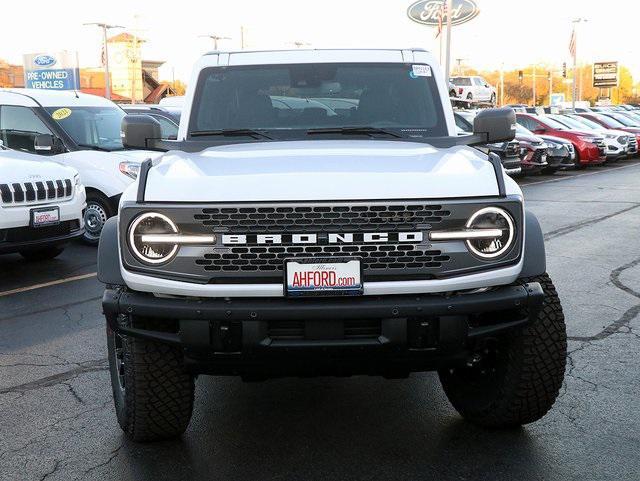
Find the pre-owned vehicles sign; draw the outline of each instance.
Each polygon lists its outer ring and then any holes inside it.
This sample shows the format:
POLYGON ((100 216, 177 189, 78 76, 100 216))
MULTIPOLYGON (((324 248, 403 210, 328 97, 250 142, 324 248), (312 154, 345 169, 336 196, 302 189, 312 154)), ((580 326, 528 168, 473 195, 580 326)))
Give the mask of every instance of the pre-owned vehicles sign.
POLYGON ((46 53, 37 53, 24 55, 24 65, 25 87, 30 88, 39 89, 66 90, 79 89, 79 73, 76 53, 64 52, 54 54, 46 53))
POLYGON ((600 62, 594 63, 593 72, 593 87, 599 87, 606 88, 618 86, 618 61, 613 62, 600 62))
MULTIPOLYGON (((414 3, 408 8, 407 13, 410 19, 418 23, 431 26, 438 26, 440 13, 443 8, 443 0, 419 0, 414 3)), ((458 25, 469 21, 476 17, 480 12, 475 0, 452 0, 451 19, 453 25, 458 25)), ((446 13, 443 21, 446 23, 446 13)))

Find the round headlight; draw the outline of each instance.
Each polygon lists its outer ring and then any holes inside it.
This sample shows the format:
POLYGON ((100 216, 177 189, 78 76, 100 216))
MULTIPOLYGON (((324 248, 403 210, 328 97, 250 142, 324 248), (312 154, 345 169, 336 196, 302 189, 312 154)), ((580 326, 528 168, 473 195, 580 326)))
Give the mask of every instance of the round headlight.
POLYGON ((162 234, 177 234, 178 230, 173 221, 163 214, 150 212, 138 216, 131 224, 129 228, 128 235, 129 247, 136 258, 144 263, 151 264, 160 264, 168 261, 175 255, 179 247, 178 244, 166 243, 156 243, 145 241, 142 236, 148 236, 162 234))
POLYGON ((467 239, 466 244, 470 251, 482 258, 489 259, 495 258, 500 256, 507 252, 512 245, 515 237, 515 231, 513 219, 508 212, 503 209, 495 207, 486 207, 474 213, 467 222, 466 228, 471 229, 498 229, 502 231, 502 235, 498 237, 487 239, 467 239))

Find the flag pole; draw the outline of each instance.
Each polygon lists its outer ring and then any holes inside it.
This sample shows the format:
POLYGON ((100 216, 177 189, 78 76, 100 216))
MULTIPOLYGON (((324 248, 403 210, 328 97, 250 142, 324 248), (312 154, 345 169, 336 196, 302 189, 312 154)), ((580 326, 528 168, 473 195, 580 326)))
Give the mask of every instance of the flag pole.
POLYGON ((452 0, 447 0, 447 7, 446 11, 447 15, 447 29, 446 52, 445 75, 445 79, 448 85, 449 80, 450 76, 451 58, 451 37, 452 21, 451 17, 452 7, 452 0))

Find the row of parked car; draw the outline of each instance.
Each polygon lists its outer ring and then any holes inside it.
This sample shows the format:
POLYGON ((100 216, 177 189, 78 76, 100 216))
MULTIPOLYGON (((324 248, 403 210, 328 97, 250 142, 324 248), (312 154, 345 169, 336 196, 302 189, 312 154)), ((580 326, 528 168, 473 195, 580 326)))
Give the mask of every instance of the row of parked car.
MULTIPOLYGON (((637 156, 640 139, 640 109, 633 106, 578 108, 574 111, 564 111, 554 108, 536 108, 517 105, 512 106, 516 112, 517 127, 515 140, 487 146, 487 150, 500 156, 507 173, 511 175, 523 175, 541 173, 550 175, 560 169, 574 168, 581 169, 594 164, 612 163, 620 159, 637 156)), ((473 130, 473 120, 478 111, 460 110, 455 113, 456 124, 460 135, 469 135, 473 130)))

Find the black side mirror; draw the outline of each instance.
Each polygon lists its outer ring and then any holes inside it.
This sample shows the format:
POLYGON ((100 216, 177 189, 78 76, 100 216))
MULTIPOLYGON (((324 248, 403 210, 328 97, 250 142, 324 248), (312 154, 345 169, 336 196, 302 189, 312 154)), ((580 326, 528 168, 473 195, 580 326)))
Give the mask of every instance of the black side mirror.
POLYGON ((474 135, 477 135, 486 137, 486 143, 495 143, 509 141, 515 139, 516 127, 516 119, 514 109, 507 107, 502 108, 486 109, 479 112, 474 121, 474 135))
POLYGON ((37 134, 34 139, 34 150, 39 153, 51 153, 54 149, 54 139, 52 135, 48 134, 37 134))
POLYGON ((132 149, 149 149, 149 141, 156 139, 161 139, 162 135, 161 126, 159 122, 149 115, 132 114, 124 116, 121 126, 121 136, 124 147, 132 149))

